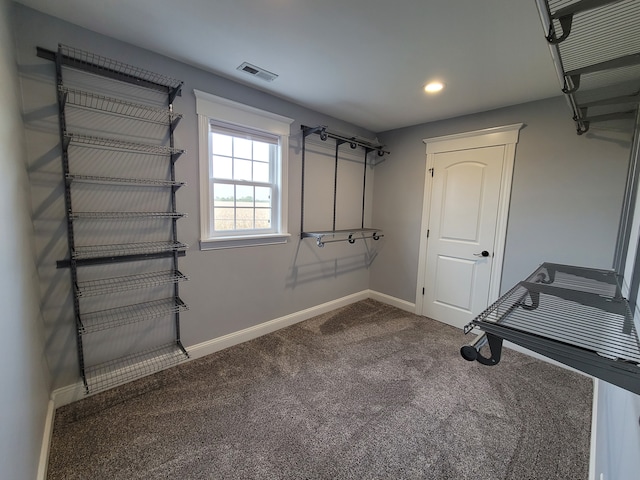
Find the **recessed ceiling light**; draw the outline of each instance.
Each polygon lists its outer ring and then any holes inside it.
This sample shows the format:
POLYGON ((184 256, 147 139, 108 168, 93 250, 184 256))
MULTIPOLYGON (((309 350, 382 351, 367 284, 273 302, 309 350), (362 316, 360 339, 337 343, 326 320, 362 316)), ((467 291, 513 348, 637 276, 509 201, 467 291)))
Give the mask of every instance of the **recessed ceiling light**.
POLYGON ((434 81, 435 82, 431 82, 426 85, 425 84, 424 90, 428 93, 435 93, 439 92, 444 89, 444 85, 442 82, 434 81))

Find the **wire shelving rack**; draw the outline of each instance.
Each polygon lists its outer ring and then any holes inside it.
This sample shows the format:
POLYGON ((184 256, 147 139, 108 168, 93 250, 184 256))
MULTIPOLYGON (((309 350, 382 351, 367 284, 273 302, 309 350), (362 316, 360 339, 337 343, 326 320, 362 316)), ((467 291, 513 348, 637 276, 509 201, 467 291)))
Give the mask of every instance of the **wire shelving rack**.
MULTIPOLYGON (((187 215, 176 209, 176 191, 185 184, 175 178, 175 163, 186 151, 175 146, 174 131, 183 116, 173 111, 173 102, 181 93, 182 81, 77 48, 60 44, 55 52, 38 47, 38 56, 55 62, 68 244, 69 259, 57 261, 58 268, 69 268, 73 293, 73 305, 80 375, 87 393, 94 393, 168 367, 189 358, 180 338, 180 314, 189 309, 179 296, 179 284, 189 279, 178 268, 178 258, 184 255, 189 245, 178 241, 177 221, 187 215), (128 348, 108 361, 92 365, 88 359, 94 347, 103 352, 118 346, 109 344, 93 345, 97 341, 107 341, 123 327, 150 320, 149 329, 168 321, 173 323, 174 339, 170 344, 131 354, 128 348), (74 208, 75 199, 91 197, 94 189, 85 189, 82 197, 76 197, 75 187, 82 184, 106 185, 109 193, 106 203, 122 190, 109 190, 114 186, 159 188, 160 196, 169 195, 169 207, 165 211, 166 200, 161 200, 159 211, 111 211, 97 200, 81 209, 74 208), (167 158, 169 168, 149 176, 127 177, 117 166, 101 165, 101 174, 72 172, 70 159, 78 148, 102 150, 101 156, 121 156, 123 151, 131 162, 149 155, 167 158), (133 141, 118 133, 108 131, 114 120, 98 121, 103 115, 165 126, 168 134, 149 143, 133 141), (162 241, 150 241, 156 234, 133 241, 104 243, 96 241, 104 230, 90 230, 102 220, 123 220, 114 231, 115 238, 128 228, 127 239, 136 236, 136 228, 144 224, 144 232, 160 230, 162 241), (67 114, 70 108, 90 111, 97 115, 95 130, 108 130, 96 135, 88 135, 74 130, 88 125, 73 125, 67 114), (106 83, 115 82, 119 87, 108 91, 134 91, 126 98, 100 92, 106 83), (119 262, 118 272, 129 269, 131 274, 107 275, 109 269, 105 266, 119 262), (124 306, 129 296, 121 297, 132 291, 138 300, 124 306), (69 68, 79 73, 69 76, 71 82, 64 82, 69 68), (78 74, 83 78, 82 86, 73 85, 78 74), (162 260, 165 269, 158 269, 153 262, 162 260), (96 309, 90 298, 97 298, 100 309, 96 309), (150 98, 159 95, 162 101, 154 103, 150 98), (83 222, 82 230, 74 228, 78 222, 83 222), (85 269, 93 269, 94 274, 84 274, 85 269), (166 261, 171 261, 171 269, 166 269, 166 261), (106 331, 108 336, 92 334, 106 331), (151 96, 139 89, 153 92, 151 96)), ((132 188, 127 190, 134 205, 138 191, 132 188)))

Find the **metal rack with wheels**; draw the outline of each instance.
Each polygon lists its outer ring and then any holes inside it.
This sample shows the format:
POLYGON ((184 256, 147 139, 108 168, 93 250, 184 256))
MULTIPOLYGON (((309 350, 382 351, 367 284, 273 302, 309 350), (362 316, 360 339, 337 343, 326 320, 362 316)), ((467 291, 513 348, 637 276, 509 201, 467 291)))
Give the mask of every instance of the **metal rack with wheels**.
POLYGON ((94 393, 163 369, 189 358, 180 338, 180 314, 189 308, 180 298, 179 284, 189 278, 178 269, 178 258, 185 255, 187 245, 177 239, 177 221, 186 215, 176 210, 176 191, 185 184, 176 180, 175 164, 185 151, 174 146, 174 131, 182 117, 173 111, 173 101, 180 94, 183 82, 109 58, 60 44, 56 52, 38 47, 38 56, 55 62, 68 248, 68 258, 57 262, 58 268, 70 268, 79 369, 87 393, 94 393), (122 353, 116 348, 117 338, 127 338, 127 327, 144 324, 144 338, 156 341, 152 329, 170 326, 172 339, 169 343, 163 338, 155 345, 127 346, 122 353), (142 141, 112 126, 125 122, 138 126, 149 125, 159 133, 149 141, 142 141), (158 166, 150 176, 134 166, 150 156, 158 166), (111 341, 116 355, 107 359, 111 341), (102 351, 97 357, 90 359, 93 349, 102 351), (121 203, 120 208, 110 208, 109 202, 121 203), (96 161, 94 152, 98 152, 102 161, 96 161), (83 163, 76 159, 88 154, 83 163), (82 120, 68 120, 75 115, 82 120), (73 158, 82 168, 74 166, 73 158), (109 271, 117 268, 117 275, 109 271))

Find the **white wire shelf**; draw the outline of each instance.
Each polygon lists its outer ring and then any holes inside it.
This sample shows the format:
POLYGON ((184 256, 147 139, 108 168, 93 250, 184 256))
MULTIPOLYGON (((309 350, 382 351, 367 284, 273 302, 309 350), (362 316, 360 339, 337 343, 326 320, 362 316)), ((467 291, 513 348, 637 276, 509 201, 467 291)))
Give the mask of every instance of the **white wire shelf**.
POLYGON ((183 154, 185 150, 174 148, 169 146, 132 142, 116 139, 78 134, 66 132, 64 136, 67 142, 72 145, 87 146, 111 150, 128 151, 128 152, 168 156, 183 154))
POLYGON ((89 183, 95 184, 118 185, 130 185, 156 187, 180 187, 185 185, 185 183, 176 181, 155 179, 135 178, 110 177, 104 176, 83 175, 75 174, 68 174, 66 177, 68 182, 89 183))
POLYGON ((179 251, 185 251, 189 246, 180 242, 146 242, 144 243, 116 244, 106 245, 76 246, 72 254, 73 258, 77 260, 107 257, 115 257, 122 256, 152 254, 179 251))
POLYGON ((172 212, 74 212, 69 214, 69 217, 73 219, 94 219, 98 220, 105 219, 120 219, 143 218, 149 218, 170 219, 186 217, 186 213, 172 212))
POLYGON ((97 94, 92 92, 60 86, 59 89, 63 95, 66 103, 75 107, 94 110, 114 115, 131 118, 157 124, 165 125, 169 125, 182 118, 182 115, 174 112, 166 108, 156 108, 151 106, 138 103, 130 102, 120 99, 97 94))
POLYGON ((88 391, 93 394, 146 376, 176 365, 187 360, 188 356, 177 343, 173 343, 117 359, 90 367, 85 368, 85 379, 88 391))
POLYGON ((163 271, 144 273, 131 275, 79 282, 76 289, 78 297, 87 297, 107 294, 166 285, 173 284, 188 280, 188 277, 176 270, 163 271))
POLYGON ((175 313, 188 310, 188 306, 178 297, 174 297, 153 301, 98 311, 85 313, 80 316, 82 333, 86 334, 131 324, 162 317, 175 313))

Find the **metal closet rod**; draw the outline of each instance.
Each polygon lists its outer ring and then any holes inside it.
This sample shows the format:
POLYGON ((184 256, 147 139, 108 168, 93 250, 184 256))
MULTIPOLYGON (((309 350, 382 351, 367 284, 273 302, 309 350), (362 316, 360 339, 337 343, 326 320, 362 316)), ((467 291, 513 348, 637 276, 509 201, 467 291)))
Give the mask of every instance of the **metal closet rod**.
POLYGON ((359 140, 355 137, 350 137, 340 133, 329 131, 326 126, 309 127, 301 124, 301 128, 305 137, 314 134, 318 134, 323 142, 329 138, 331 138, 339 141, 342 143, 349 143, 354 150, 358 146, 359 146, 371 151, 377 151, 378 156, 383 156, 390 153, 390 152, 383 149, 384 145, 377 145, 367 141, 359 140))

